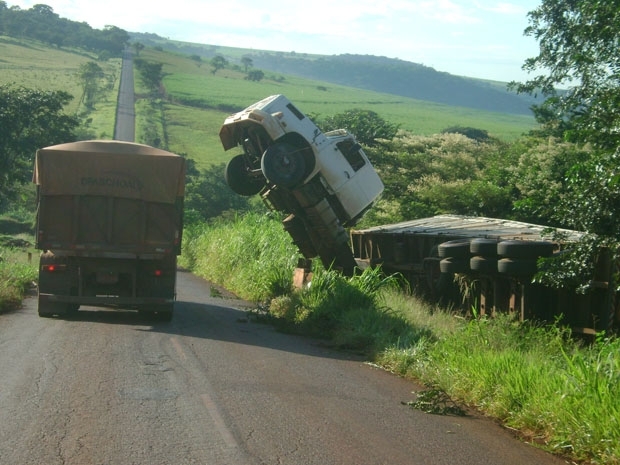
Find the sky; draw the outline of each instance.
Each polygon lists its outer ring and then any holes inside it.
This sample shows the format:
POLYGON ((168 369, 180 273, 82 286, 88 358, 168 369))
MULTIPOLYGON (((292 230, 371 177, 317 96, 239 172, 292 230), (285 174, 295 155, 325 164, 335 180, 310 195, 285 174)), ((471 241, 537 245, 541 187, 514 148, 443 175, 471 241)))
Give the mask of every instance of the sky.
POLYGON ((5 0, 7 5, 27 9, 36 4, 46 4, 62 17, 85 23, 98 30, 109 24, 133 32, 149 32, 175 40, 205 44, 275 51, 332 55, 348 53, 396 58, 421 64, 456 75, 503 81, 525 81, 529 77, 521 68, 526 59, 538 55, 538 44, 533 38, 524 36, 523 32, 528 25, 527 13, 540 6, 541 0, 313 0, 300 2, 293 0, 180 0, 168 1, 134 0, 5 0))

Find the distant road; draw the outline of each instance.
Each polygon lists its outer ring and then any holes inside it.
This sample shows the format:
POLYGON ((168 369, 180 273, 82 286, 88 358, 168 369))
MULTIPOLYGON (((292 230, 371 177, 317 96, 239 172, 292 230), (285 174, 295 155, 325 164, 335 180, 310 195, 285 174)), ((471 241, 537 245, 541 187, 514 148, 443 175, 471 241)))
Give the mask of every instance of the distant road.
POLYGON ((116 124, 114 132, 114 139, 119 141, 134 142, 135 138, 135 120, 134 97, 133 54, 128 48, 123 54, 123 58, 118 98, 116 124))

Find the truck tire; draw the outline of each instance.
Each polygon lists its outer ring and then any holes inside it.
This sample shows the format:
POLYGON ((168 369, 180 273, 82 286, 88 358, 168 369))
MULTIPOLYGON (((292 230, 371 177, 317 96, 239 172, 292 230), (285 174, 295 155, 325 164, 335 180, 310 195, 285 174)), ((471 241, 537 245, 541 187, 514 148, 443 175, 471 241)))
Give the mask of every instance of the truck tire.
POLYGON ((438 256, 441 258, 469 258, 471 254, 470 251, 470 239, 458 239, 441 243, 438 247, 438 256))
POLYGON ((234 157, 227 163, 224 175, 226 181, 230 188, 237 194, 245 196, 252 196, 257 194, 261 191, 265 184, 263 179, 260 177, 251 176, 250 169, 246 163, 244 156, 241 154, 234 157))
POLYGON ((498 254, 497 249, 498 241, 494 239, 480 238, 473 238, 470 244, 470 251, 472 255, 477 256, 493 257, 497 257, 498 254))
POLYGON ((529 259, 541 257, 548 257, 552 255, 556 246, 555 243, 548 241, 537 241, 515 240, 506 240, 498 243, 497 247, 498 255, 509 258, 525 259, 529 259))
POLYGON ((302 182, 306 173, 306 165, 302 150, 291 144, 284 142, 280 142, 269 146, 263 155, 261 161, 261 169, 266 179, 273 184, 286 188, 294 188, 302 182))
POLYGON ((469 259, 452 257, 441 259, 440 264, 440 271, 443 273, 468 273, 470 270, 469 263, 469 259))
POLYGON ((475 256, 470 259, 470 267, 472 271, 474 271, 485 274, 493 274, 498 272, 497 264, 498 260, 492 257, 475 256))
POLYGON ((39 317, 46 318, 50 318, 55 315, 62 316, 66 316, 68 308, 66 304, 55 302, 43 301, 39 296, 38 303, 38 313, 39 317))
POLYGON ((533 276, 537 271, 537 260, 534 258, 524 259, 502 258, 497 263, 498 272, 515 276, 533 276))

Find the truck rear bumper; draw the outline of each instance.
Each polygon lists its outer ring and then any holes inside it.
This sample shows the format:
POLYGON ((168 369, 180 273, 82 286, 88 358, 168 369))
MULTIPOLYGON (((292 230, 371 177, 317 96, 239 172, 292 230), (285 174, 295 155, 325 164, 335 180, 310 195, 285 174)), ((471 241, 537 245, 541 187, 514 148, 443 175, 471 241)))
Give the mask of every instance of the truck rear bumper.
POLYGON ((39 293, 39 302, 52 302, 72 304, 96 306, 114 306, 130 308, 139 306, 148 309, 148 306, 157 306, 174 304, 175 298, 145 297, 140 298, 117 296, 75 296, 51 294, 39 293))

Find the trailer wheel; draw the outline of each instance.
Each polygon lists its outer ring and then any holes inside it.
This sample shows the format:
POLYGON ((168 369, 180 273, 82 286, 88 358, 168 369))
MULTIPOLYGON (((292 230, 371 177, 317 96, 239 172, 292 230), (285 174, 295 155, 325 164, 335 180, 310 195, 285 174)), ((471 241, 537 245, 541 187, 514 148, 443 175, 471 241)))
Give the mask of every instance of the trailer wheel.
POLYGON ((497 249, 498 241, 494 239, 480 238, 473 238, 470 244, 470 250, 471 254, 475 256, 479 256, 496 257, 498 253, 497 249))
POLYGON ((232 158, 227 164, 224 175, 226 181, 230 188, 237 194, 245 196, 252 196, 258 194, 264 186, 264 180, 260 177, 251 176, 250 167, 246 164, 244 156, 241 154, 232 158))
POLYGON ((496 258, 480 256, 475 256, 470 259, 470 267, 472 271, 474 271, 485 274, 494 274, 498 272, 497 263, 499 262, 496 258))
POLYGON ((438 247, 438 256, 441 258, 469 258, 471 254, 470 253, 470 239, 459 239, 441 243, 438 247))
POLYGON ((537 261, 535 258, 523 259, 504 258, 497 261, 497 268, 499 273, 507 274, 517 276, 531 276, 537 273, 537 261))
POLYGON ((449 257, 441 260, 440 263, 440 271, 443 273, 468 273, 470 270, 469 261, 471 260, 462 258, 449 257))
POLYGON ((528 259, 542 257, 548 257, 552 255, 556 246, 553 242, 547 241, 536 241, 514 240, 506 240, 498 243, 497 248, 498 255, 503 257, 524 259, 528 259))
POLYGON ((268 181, 276 185, 286 188, 292 188, 297 186, 303 179, 306 172, 306 166, 302 150, 291 144, 285 142, 281 142, 269 146, 263 155, 261 161, 261 168, 268 181))

